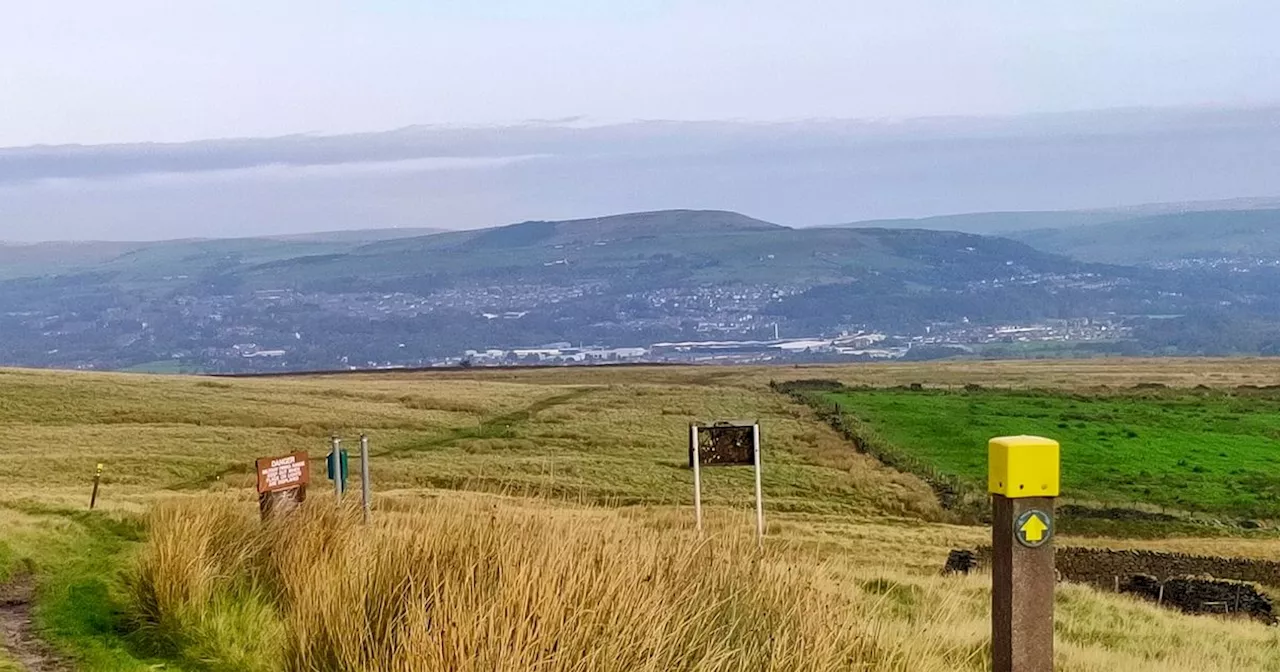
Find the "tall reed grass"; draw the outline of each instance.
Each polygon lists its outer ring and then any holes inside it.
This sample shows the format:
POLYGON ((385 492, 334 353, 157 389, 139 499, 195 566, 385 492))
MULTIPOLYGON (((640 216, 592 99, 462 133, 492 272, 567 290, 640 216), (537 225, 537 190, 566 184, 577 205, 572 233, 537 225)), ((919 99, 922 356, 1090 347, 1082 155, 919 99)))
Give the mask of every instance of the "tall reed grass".
POLYGON ((169 655, 217 670, 572 670, 577 671, 950 669, 982 667, 976 647, 925 641, 886 646, 865 617, 897 599, 890 587, 869 594, 839 591, 821 563, 795 564, 757 548, 749 534, 719 534, 700 540, 684 531, 656 530, 602 511, 517 507, 497 498, 441 499, 379 516, 373 525, 362 526, 354 512, 315 500, 293 514, 260 525, 253 509, 228 499, 209 498, 162 505, 151 514, 149 539, 127 581, 131 617, 141 636, 169 655))
MULTIPOLYGON (((261 524, 251 503, 210 495, 159 505, 150 516, 149 535, 126 582, 128 615, 136 632, 156 653, 196 669, 264 671, 544 671, 549 672, 874 670, 928 672, 988 669, 989 581, 986 576, 950 577, 909 571, 900 565, 908 550, 833 554, 773 538, 758 551, 745 513, 712 508, 711 533, 703 540, 669 516, 621 515, 618 510, 558 505, 546 501, 453 493, 437 499, 385 499, 372 524, 360 525, 358 513, 317 497, 294 514, 261 524)), ((1067 671, 1185 672, 1280 669, 1280 631, 1261 624, 1179 614, 1128 598, 1064 584, 1057 589, 1056 669, 1067 671)), ((903 546, 920 541, 903 529, 903 546)))

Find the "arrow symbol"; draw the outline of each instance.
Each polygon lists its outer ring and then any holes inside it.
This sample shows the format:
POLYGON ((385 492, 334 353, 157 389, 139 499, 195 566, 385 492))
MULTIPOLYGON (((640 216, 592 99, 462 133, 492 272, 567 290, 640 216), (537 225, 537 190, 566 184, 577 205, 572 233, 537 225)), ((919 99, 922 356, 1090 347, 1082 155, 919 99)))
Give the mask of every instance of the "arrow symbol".
POLYGON ((1044 538, 1044 533, 1049 529, 1047 524, 1043 521, 1039 515, 1032 514, 1028 519, 1020 528, 1020 530, 1027 541, 1032 543, 1037 542, 1044 538))

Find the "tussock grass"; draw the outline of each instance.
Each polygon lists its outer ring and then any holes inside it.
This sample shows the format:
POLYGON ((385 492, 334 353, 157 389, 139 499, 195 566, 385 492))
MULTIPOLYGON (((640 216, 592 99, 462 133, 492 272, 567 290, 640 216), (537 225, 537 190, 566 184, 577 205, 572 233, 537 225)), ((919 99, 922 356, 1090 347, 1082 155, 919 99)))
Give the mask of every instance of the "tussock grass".
MULTIPOLYGON (((948 549, 986 543, 988 529, 937 523, 945 519, 926 483, 856 452, 812 410, 768 390, 770 379, 833 377, 852 384, 992 384, 1089 388, 1100 384, 1263 385, 1280 380, 1280 362, 1053 362, 777 368, 574 369, 245 380, 0 371, 0 423, 5 424, 10 478, 0 485, 0 534, 15 560, 34 560, 41 579, 40 628, 76 652, 84 669, 142 670, 151 662, 220 670, 761 670, 978 670, 986 668, 988 579, 937 575, 948 549), (366 429, 373 437, 378 516, 368 528, 325 501, 322 476, 301 516, 261 526, 251 503, 253 457, 301 450, 321 457, 332 430, 349 436, 366 429), (758 417, 765 429, 765 493, 770 539, 763 553, 751 541, 751 470, 713 470, 703 475, 714 535, 700 543, 691 528, 691 477, 684 465, 688 421, 758 417), (155 510, 124 589, 116 592, 112 577, 140 541, 133 514, 174 497, 155 510), (84 512, 95 462, 108 464, 98 512, 84 512), (159 657, 143 663, 120 634, 132 629, 159 657), (490 496, 458 491, 517 493, 539 499, 490 496)), ((1058 670, 1280 670, 1280 631, 1249 623, 1185 616, 1075 586, 1059 589, 1058 670)), ((1273 557, 1280 541, 1264 534, 1251 539, 1087 540, 1091 544, 1273 557)))
POLYGON ((612 515, 587 512, 553 515, 545 507, 524 508, 490 501, 441 499, 380 518, 375 526, 361 527, 352 511, 313 501, 296 514, 260 526, 249 509, 224 498, 166 504, 151 514, 151 536, 129 581, 131 616, 154 644, 219 670, 781 670, 920 669, 924 657, 980 661, 978 653, 925 642, 912 648, 885 646, 861 619, 867 609, 899 599, 891 592, 860 602, 820 586, 827 578, 820 563, 803 567, 757 550, 750 536, 725 533, 699 541, 688 535, 662 535, 612 515))
MULTIPOLYGON (((825 553, 774 540, 758 551, 743 515, 715 509, 706 539, 657 515, 489 496, 452 494, 434 499, 398 499, 369 526, 360 526, 356 513, 316 499, 295 515, 259 525, 251 505, 224 497, 201 496, 163 504, 151 514, 149 539, 129 576, 127 612, 151 643, 193 666, 217 670, 572 670, 584 672, 638 670, 898 670, 920 672, 987 669, 989 579, 924 575, 857 556, 825 553)), ((1176 672, 1277 668, 1280 632, 1259 624, 1206 617, 1192 618, 1079 586, 1064 586, 1058 592, 1058 670, 1166 670, 1176 672)))

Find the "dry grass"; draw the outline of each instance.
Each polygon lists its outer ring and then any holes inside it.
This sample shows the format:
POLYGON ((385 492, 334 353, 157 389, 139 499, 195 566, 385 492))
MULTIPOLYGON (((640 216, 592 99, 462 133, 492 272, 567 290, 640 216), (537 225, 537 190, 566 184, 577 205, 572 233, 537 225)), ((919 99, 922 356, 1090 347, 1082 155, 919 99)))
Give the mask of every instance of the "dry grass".
MULTIPOLYGON (((875 637, 856 621, 857 609, 841 594, 812 587, 824 579, 821 567, 802 574, 770 554, 759 555, 749 537, 728 534, 697 543, 683 536, 662 535, 601 514, 549 515, 547 510, 450 498, 421 505, 362 530, 349 513, 315 503, 296 516, 260 528, 242 506, 197 504, 161 508, 153 515, 151 537, 131 582, 135 617, 159 639, 185 656, 223 669, 496 670, 775 670, 920 669, 921 653, 881 649, 875 637)), ((972 657, 979 654, 941 651, 934 655, 972 657)))
MULTIPOLYGON (((563 383, 568 376, 585 385, 643 381, 652 384, 694 384, 727 387, 763 387, 771 380, 782 381, 812 378, 833 378, 850 385, 892 386, 919 383, 927 386, 950 387, 979 384, 991 387, 1077 389, 1101 386, 1128 387, 1141 383, 1158 383, 1176 387, 1258 385, 1280 385, 1280 358, 1114 358, 976 361, 914 362, 782 366, 609 368, 588 369, 569 374, 554 369, 505 371, 477 370, 444 374, 430 374, 438 377, 543 384, 563 383)), ((392 379, 414 380, 415 374, 391 374, 392 379)))
MULTIPOLYGON (((713 533, 701 541, 688 530, 663 527, 663 512, 626 516, 614 510, 560 506, 495 497, 457 495, 388 507, 371 527, 362 527, 353 514, 318 500, 297 515, 259 526, 251 506, 226 498, 202 498, 161 505, 151 517, 151 535, 130 581, 132 613, 159 644, 215 670, 578 670, 583 672, 637 670, 981 670, 987 668, 987 586, 985 577, 947 578, 867 563, 774 540, 757 552, 745 519, 721 512, 713 522, 713 533)), ((1280 635, 1272 628, 1246 622, 1184 617, 1078 586, 1059 590, 1058 668, 1064 670, 1277 670, 1280 635)))
MULTIPOLYGON (((0 371, 0 423, 6 427, 7 480, 0 484, 0 535, 19 555, 69 547, 40 541, 100 520, 64 512, 85 507, 94 463, 107 462, 102 506, 123 521, 159 503, 129 592, 132 613, 154 642, 197 668, 265 670, 343 669, 744 670, 774 669, 979 670, 986 664, 988 582, 985 577, 943 578, 937 574, 949 549, 987 542, 989 529, 947 525, 926 485, 855 453, 807 409, 767 390, 770 379, 835 378, 854 384, 1010 385, 1084 387, 1159 382, 1184 386, 1280 383, 1280 362, 1240 360, 975 363, 784 368, 557 369, 250 380, 0 371), (252 459, 302 449, 322 457, 331 430, 352 437, 363 429, 373 437, 378 516, 367 528, 325 506, 322 475, 311 499, 318 505, 289 523, 262 528, 250 501, 252 459), (683 468, 688 421, 758 417, 764 426, 769 545, 759 554, 749 536, 750 470, 709 470, 705 489, 719 534, 700 544, 691 529, 689 472, 683 468), (536 495, 527 500, 459 491, 536 495)), ((1250 623, 1184 616, 1072 585, 1059 590, 1059 670, 1280 670, 1278 631, 1250 623)), ((1269 539, 1126 542, 1090 538, 1087 543, 1270 557, 1280 543, 1269 539)), ((120 551, 99 554, 104 577, 120 551)), ((91 664, 85 669, 142 669, 91 664)))
MULTIPOLYGON (((255 380, 230 380, 148 376, 0 371, 0 422, 5 423, 12 477, 0 484, 0 502, 32 497, 59 505, 83 506, 96 462, 106 463, 102 502, 105 507, 141 510, 160 493, 238 490, 253 487, 252 464, 256 457, 306 450, 318 459, 328 451, 328 436, 335 431, 351 439, 364 430, 372 436, 374 477, 380 491, 414 491, 439 488, 532 493, 593 502, 675 504, 689 500, 692 480, 684 465, 687 423, 698 419, 753 417, 764 422, 766 446, 765 486, 777 510, 858 512, 936 518, 942 515, 926 485, 914 477, 898 474, 849 449, 835 433, 813 419, 810 411, 764 389, 704 386, 693 379, 680 386, 647 382, 580 385, 507 382, 424 375, 410 380, 376 376, 255 380)), ((706 483, 708 502, 739 505, 750 503, 750 473, 738 469, 718 472, 706 483)), ((574 371, 564 371, 561 383, 574 380, 574 371)))

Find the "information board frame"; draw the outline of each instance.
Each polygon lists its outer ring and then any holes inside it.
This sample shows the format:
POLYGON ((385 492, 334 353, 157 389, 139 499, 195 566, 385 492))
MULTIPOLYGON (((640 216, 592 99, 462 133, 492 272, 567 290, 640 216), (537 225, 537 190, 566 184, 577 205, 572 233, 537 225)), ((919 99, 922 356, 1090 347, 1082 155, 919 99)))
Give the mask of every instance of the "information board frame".
POLYGON ((693 471, 695 516, 697 530, 701 533, 703 529, 701 474, 702 466, 753 466, 754 476, 758 543, 762 545, 765 531, 762 483, 762 458, 760 424, 755 421, 721 421, 712 423, 690 423, 689 428, 689 463, 693 471), (749 432, 749 453, 742 449, 743 438, 749 432))

